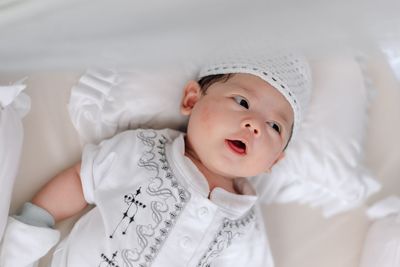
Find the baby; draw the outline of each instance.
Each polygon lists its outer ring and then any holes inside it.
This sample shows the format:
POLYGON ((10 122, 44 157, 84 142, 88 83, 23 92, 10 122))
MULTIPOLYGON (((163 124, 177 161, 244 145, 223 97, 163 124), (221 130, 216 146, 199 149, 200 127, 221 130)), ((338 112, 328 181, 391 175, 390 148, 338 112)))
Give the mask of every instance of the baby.
POLYGON ((200 70, 199 81, 189 81, 184 89, 180 109, 183 114, 189 116, 186 134, 171 130, 131 130, 123 132, 97 145, 86 145, 82 155, 82 161, 53 178, 30 202, 25 204, 21 213, 9 219, 0 256, 0 266, 31 266, 59 241, 59 232, 52 228, 54 224, 81 211, 89 204, 94 204, 93 208, 78 220, 71 232, 56 248, 51 266, 261 266, 274 266, 261 216, 256 204, 257 196, 246 178, 270 171, 273 166, 283 158, 285 149, 298 130, 302 113, 310 93, 310 80, 307 66, 303 60, 288 54, 273 57, 252 59, 232 59, 219 62, 200 70))

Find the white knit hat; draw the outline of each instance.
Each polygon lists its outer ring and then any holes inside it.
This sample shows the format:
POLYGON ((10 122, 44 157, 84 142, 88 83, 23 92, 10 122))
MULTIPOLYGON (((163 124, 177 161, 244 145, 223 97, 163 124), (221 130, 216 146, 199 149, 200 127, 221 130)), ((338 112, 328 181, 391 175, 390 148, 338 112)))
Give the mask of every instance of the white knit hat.
POLYGON ((299 55, 292 52, 281 52, 267 55, 257 55, 251 52, 247 57, 242 53, 233 56, 227 55, 217 60, 213 60, 211 64, 204 67, 200 70, 199 77, 200 78, 210 75, 236 73, 246 73, 255 75, 266 81, 275 88, 285 97, 292 107, 294 114, 294 121, 292 138, 294 138, 298 130, 305 110, 308 105, 311 94, 311 72, 305 57, 299 55))

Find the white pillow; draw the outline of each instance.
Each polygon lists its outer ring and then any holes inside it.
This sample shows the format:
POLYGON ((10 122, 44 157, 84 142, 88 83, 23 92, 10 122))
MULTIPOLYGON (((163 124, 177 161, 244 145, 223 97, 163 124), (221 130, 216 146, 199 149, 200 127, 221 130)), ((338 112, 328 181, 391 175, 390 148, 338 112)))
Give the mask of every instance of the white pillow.
MULTIPOLYGON (((322 207, 325 215, 329 216, 357 205, 372 193, 378 190, 379 186, 362 166, 363 144, 367 119, 368 91, 365 87, 362 74, 358 65, 352 58, 315 60, 311 62, 315 90, 309 111, 299 137, 288 148, 286 158, 274 168, 271 175, 262 175, 252 180, 256 186, 264 202, 287 202, 296 201, 322 207)), ((128 72, 114 71, 88 71, 72 90, 69 107, 72 120, 84 143, 89 142, 97 142, 127 128, 145 127, 164 128, 162 127, 181 128, 185 123, 184 118, 179 115, 179 103, 183 86, 190 79, 196 77, 196 68, 184 66, 161 71, 134 71, 128 72)))
POLYGON ((322 207, 324 215, 328 217, 352 208, 360 204, 370 195, 379 190, 380 186, 363 165, 364 149, 364 140, 366 136, 366 128, 368 120, 368 110, 372 88, 366 85, 360 65, 353 58, 345 57, 336 57, 310 61, 313 79, 313 95, 298 138, 289 146, 286 152, 286 158, 275 166, 270 175, 262 175, 256 179, 257 188, 261 188, 264 202, 278 202, 285 203, 294 201, 322 207))
POLYGON ((182 91, 186 82, 195 77, 196 71, 194 66, 183 67, 166 70, 154 71, 126 71, 107 69, 109 70, 88 70, 80 79, 78 84, 72 88, 69 106, 69 112, 73 123, 80 135, 82 143, 96 143, 128 128, 148 128, 161 129, 166 127, 176 129, 184 128, 186 120, 180 113, 179 105, 182 91))
POLYGON ((30 110, 30 101, 29 97, 21 92, 26 86, 22 84, 14 84, 16 85, 4 86, 0 86, 0 240, 2 237, 5 225, 7 221, 8 214, 12 191, 15 178, 17 174, 22 147, 23 137, 23 129, 21 119, 30 110))

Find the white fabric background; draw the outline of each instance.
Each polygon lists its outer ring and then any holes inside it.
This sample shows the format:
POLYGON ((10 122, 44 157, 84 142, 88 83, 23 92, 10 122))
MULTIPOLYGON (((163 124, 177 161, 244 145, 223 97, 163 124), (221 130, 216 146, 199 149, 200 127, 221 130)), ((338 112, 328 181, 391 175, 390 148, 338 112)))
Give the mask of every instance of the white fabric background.
POLYGON ((192 57, 194 60, 205 56, 210 49, 240 40, 265 38, 296 47, 304 46, 314 52, 323 53, 349 46, 372 50, 378 47, 380 42, 390 42, 393 46, 400 43, 400 20, 398 13, 400 2, 396 0, 312 1, 268 0, 179 1, 97 0, 45 0, 39 1, 1 0, 0 5, 0 31, 2 39, 0 43, 0 70, 43 69, 85 69, 90 65, 103 65, 111 59, 121 65, 138 66, 146 64, 160 64, 192 57))

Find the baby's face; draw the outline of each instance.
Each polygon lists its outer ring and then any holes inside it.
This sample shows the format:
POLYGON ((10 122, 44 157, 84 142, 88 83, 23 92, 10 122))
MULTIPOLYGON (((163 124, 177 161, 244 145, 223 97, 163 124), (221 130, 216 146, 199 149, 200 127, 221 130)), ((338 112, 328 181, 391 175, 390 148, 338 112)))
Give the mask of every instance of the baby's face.
POLYGON ((280 92, 259 77, 249 74, 236 74, 224 82, 216 82, 209 87, 205 95, 201 94, 199 85, 194 81, 189 83, 185 89, 181 109, 183 114, 190 115, 186 141, 186 148, 209 170, 217 174, 227 177, 247 177, 256 175, 270 170, 273 165, 282 158, 284 154, 283 150, 289 139, 292 128, 294 115, 290 104, 280 92))

